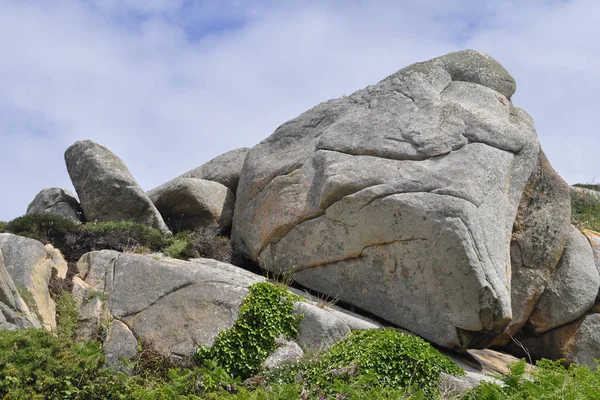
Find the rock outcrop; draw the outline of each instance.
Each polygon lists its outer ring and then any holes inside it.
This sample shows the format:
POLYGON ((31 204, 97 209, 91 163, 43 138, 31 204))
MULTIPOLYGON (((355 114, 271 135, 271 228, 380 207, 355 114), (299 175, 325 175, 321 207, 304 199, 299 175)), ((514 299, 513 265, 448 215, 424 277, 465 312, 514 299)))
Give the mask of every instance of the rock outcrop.
POLYGON ((39 192, 28 206, 26 214, 43 213, 49 213, 59 215, 79 221, 82 219, 82 210, 78 201, 74 194, 68 190, 54 187, 52 188, 46 188, 39 192))
POLYGON ((238 148, 225 153, 214 158, 202 165, 181 175, 177 178, 190 178, 206 180, 217 182, 227 187, 235 195, 237 188, 241 171, 248 152, 250 148, 238 148))
POLYGON ((88 140, 76 142, 65 151, 65 160, 70 177, 79 197, 85 218, 89 221, 131 221, 151 226, 165 233, 169 232, 159 212, 133 177, 123 162, 107 148, 88 140))
POLYGON ((215 227, 222 232, 230 231, 235 200, 234 194, 225 186, 217 182, 192 178, 178 178, 148 192, 148 196, 161 214, 165 222, 170 226, 173 231, 196 230, 205 227, 215 227))
POLYGON ((516 219, 514 223, 510 247, 512 320, 504 333, 493 342, 494 346, 504 346, 514 337, 527 321, 540 297, 551 280, 566 243, 568 234, 571 230, 571 210, 570 187, 551 167, 544 153, 540 151, 538 159, 538 163, 525 188, 521 198, 516 219))
POLYGON ((32 314, 27 305, 21 297, 14 283, 5 266, 3 254, 0 249, 0 329, 14 330, 24 328, 39 328, 40 324, 34 314, 32 314))
POLYGON ((512 229, 525 186, 538 165, 539 145, 531 117, 510 102, 516 83, 504 68, 489 56, 473 51, 463 51, 409 66, 378 83, 349 96, 325 102, 277 128, 276 132, 248 152, 238 187, 232 235, 237 250, 269 269, 298 271, 297 281, 308 287, 347 302, 412 331, 437 344, 452 348, 487 346, 512 320, 510 250, 512 229))
POLYGON ((34 304, 29 304, 31 312, 34 307, 41 318, 41 322, 44 328, 51 330, 56 329, 56 313, 55 304, 50 295, 48 287, 53 268, 55 269, 58 277, 64 279, 67 273, 67 264, 59 250, 55 249, 49 244, 45 246, 39 241, 7 233, 0 233, 0 249, 4 256, 4 264, 7 271, 16 286, 29 293, 34 304))

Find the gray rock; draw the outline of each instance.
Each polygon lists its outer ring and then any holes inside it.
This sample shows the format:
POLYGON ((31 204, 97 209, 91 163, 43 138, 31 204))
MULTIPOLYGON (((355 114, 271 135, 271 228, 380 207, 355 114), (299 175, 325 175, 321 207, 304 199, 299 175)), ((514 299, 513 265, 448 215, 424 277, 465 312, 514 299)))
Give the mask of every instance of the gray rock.
POLYGON ((79 203, 75 195, 68 190, 54 187, 52 188, 46 188, 39 192, 28 206, 26 214, 45 213, 49 213, 58 215, 80 221, 82 216, 82 211, 79 203))
POLYGON ((517 216, 514 223, 510 248, 511 254, 511 300, 513 317, 505 333, 495 340, 493 345, 500 347, 506 345, 517 333, 527 321, 536 304, 550 281, 564 249, 570 229, 571 216, 570 187, 554 170, 549 163, 544 153, 540 150, 537 168, 530 178, 525 188, 520 202, 517 216))
POLYGON ((138 343, 134 335, 125 324, 117 320, 111 321, 106 339, 103 344, 103 348, 107 361, 107 366, 115 370, 125 373, 132 373, 132 367, 128 364, 135 360, 138 353, 138 343))
POLYGON ((158 211, 142 189, 132 176, 123 162, 107 148, 88 140, 77 142, 68 148, 65 153, 65 160, 70 177, 80 199, 85 218, 89 221, 130 221, 151 226, 167 234, 169 231, 158 211))
POLYGON ((528 335, 521 335, 518 337, 521 347, 517 346, 513 344, 509 347, 511 351, 520 356, 525 356, 523 348, 527 349, 527 355, 535 360, 543 358, 554 359, 564 359, 567 364, 587 365, 592 369, 596 368, 594 360, 600 359, 600 314, 592 313, 594 314, 587 314, 580 318, 572 322, 550 330, 538 336, 528 335))
POLYGON ((207 180, 217 182, 229 188, 235 196, 237 188, 240 174, 249 148, 238 148, 218 156, 204 164, 179 176, 178 178, 191 178, 207 180))
POLYGON ((83 292, 75 295, 80 309, 80 331, 83 337, 93 335, 106 319, 117 319, 125 323, 135 336, 162 354, 176 360, 184 360, 193 356, 198 345, 211 345, 219 332, 232 326, 236 319, 243 299, 249 292, 247 288, 252 284, 265 279, 231 265, 208 259, 185 261, 141 255, 125 254, 107 250, 85 254, 78 264, 79 273, 73 281, 78 283, 73 290, 83 292), (104 292, 103 296, 89 296, 91 290, 104 292))
POLYGON ((594 257, 596 267, 600 274, 600 233, 593 231, 584 229, 582 232, 587 238, 590 243, 594 257))
POLYGON ((463 51, 407 67, 376 84, 346 97, 325 102, 283 125, 248 153, 239 183, 231 237, 237 250, 270 270, 295 270, 300 284, 359 307, 445 347, 456 348, 485 346, 506 327, 512 318, 509 247, 513 225, 523 190, 538 161, 539 145, 531 118, 509 101, 515 87, 513 78, 492 58, 476 51, 463 51))
POLYGON ((170 225, 173 231, 194 230, 204 227, 216 226, 221 231, 226 231, 230 229, 232 220, 235 197, 227 187, 217 182, 192 178, 178 178, 146 193, 149 197, 161 214, 165 222, 170 225))
POLYGON ((600 275, 595 265, 593 251, 587 238, 575 227, 570 228, 565 249, 552 279, 532 312, 529 321, 534 332, 538 335, 549 330, 576 320, 593 307, 600 285, 600 275))
POLYGON ((286 364, 298 361, 303 357, 304 353, 301 347, 293 341, 281 338, 277 338, 275 342, 276 349, 263 363, 263 368, 268 371, 281 367, 286 364))
POLYGON ((16 330, 22 328, 39 328, 40 324, 36 317, 30 311, 27 305, 21 297, 10 275, 5 266, 3 254, 0 248, 0 329, 16 330))
POLYGON ((0 233, 0 249, 4 255, 4 263, 7 271, 16 285, 27 291, 32 295, 36 310, 41 318, 43 327, 49 330, 56 329, 56 313, 55 304, 50 295, 48 287, 53 268, 57 270, 57 275, 64 279, 67 271, 67 264, 61 254, 50 245, 44 246, 40 241, 7 233, 0 233))

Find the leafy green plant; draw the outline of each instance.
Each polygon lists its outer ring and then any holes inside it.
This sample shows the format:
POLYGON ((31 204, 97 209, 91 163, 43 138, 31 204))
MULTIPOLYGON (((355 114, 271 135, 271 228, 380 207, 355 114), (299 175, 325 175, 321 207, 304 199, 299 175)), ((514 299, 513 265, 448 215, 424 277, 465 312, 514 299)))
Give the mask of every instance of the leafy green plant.
POLYGON ((421 338, 391 329, 374 330, 374 329, 353 331, 345 338, 330 348, 305 370, 306 378, 312 387, 322 388, 325 392, 332 393, 340 390, 339 385, 350 385, 362 390, 375 387, 386 388, 404 388, 408 393, 421 391, 429 396, 435 394, 438 388, 439 376, 441 372, 458 376, 465 373, 450 360, 421 338))
POLYGON ((70 292, 64 291, 56 298, 57 330, 56 334, 58 338, 69 341, 74 337, 78 316, 78 312, 75 300, 70 292))
POLYGON ((37 213, 35 214, 27 214, 9 221, 6 225, 4 229, 8 232, 19 235, 28 237, 45 242, 52 242, 53 238, 64 235, 68 232, 76 231, 80 228, 81 224, 75 220, 54 214, 50 213, 37 213))
POLYGON ((569 368, 564 368, 564 360, 551 361, 543 359, 537 362, 536 369, 526 375, 525 360, 512 364, 509 375, 497 377, 503 381, 503 386, 490 383, 485 383, 463 396, 463 400, 494 400, 498 399, 505 400, 548 399, 571 399, 575 400, 594 399, 600 399, 600 371, 599 364, 593 372, 586 366, 579 366, 572 364, 569 368))
POLYGON ((288 292, 284 288, 265 282, 253 284, 250 288, 250 294, 245 298, 240 310, 239 317, 232 328, 220 332, 211 348, 199 347, 197 354, 197 360, 204 365, 209 360, 213 360, 231 375, 246 378, 259 371, 261 364, 275 348, 275 339, 280 336, 288 338, 295 337, 302 317, 293 314, 293 303, 298 301, 299 297, 288 292))
POLYGON ((6 228, 7 222, 1 221, 0 222, 0 233, 2 233, 6 232, 6 228))

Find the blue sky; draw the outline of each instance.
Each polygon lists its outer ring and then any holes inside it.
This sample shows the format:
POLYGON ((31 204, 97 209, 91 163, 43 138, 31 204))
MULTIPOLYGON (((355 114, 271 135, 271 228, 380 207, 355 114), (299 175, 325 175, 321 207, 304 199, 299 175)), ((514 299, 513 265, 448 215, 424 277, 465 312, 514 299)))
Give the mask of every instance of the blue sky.
POLYGON ((203 0, 7 0, 0 3, 0 138, 3 149, 0 166, 3 191, 0 201, 0 220, 9 220, 24 213, 28 204, 41 188, 54 186, 72 188, 63 161, 64 150, 76 140, 91 139, 108 147, 124 160, 134 176, 146 191, 235 147, 252 146, 271 134, 276 127, 322 101, 344 95, 378 81, 406 65, 469 47, 487 53, 501 62, 517 80, 518 89, 513 101, 533 116, 541 143, 553 166, 570 183, 600 181, 599 133, 596 122, 600 103, 600 2, 593 0, 530 0, 526 1, 446 0, 288 0, 203 0))

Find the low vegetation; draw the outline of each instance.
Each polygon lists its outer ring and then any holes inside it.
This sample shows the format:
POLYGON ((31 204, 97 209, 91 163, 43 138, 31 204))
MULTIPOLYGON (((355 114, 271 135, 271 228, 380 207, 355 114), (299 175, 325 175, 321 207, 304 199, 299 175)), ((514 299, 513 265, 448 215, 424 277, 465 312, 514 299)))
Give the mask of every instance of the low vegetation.
POLYGON ((593 190, 599 193, 597 197, 592 192, 572 193, 572 222, 582 228, 589 229, 595 231, 600 232, 600 193, 598 185, 590 184, 576 184, 574 186, 589 190, 593 190))
POLYGON ((228 238, 218 235, 216 230, 212 228, 207 228, 192 232, 184 232, 174 236, 166 235, 151 227, 131 222, 90 222, 82 224, 72 219, 48 213, 42 214, 30 214, 19 217, 0 226, 6 232, 28 237, 38 240, 44 243, 49 243, 61 250, 67 261, 75 262, 85 253, 95 250, 108 249, 125 252, 136 252, 140 253, 158 251, 164 251, 170 257, 186 259, 196 257, 214 258, 228 263, 231 259, 231 246, 228 238))

